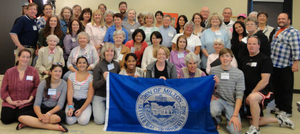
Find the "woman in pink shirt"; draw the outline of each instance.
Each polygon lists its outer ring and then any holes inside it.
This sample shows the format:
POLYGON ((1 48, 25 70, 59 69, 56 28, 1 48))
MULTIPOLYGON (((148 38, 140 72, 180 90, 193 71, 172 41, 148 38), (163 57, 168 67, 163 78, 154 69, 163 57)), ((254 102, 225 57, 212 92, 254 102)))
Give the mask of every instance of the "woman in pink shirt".
POLYGON ((17 121, 19 116, 22 115, 26 114, 28 111, 33 110, 33 100, 36 94, 37 88, 40 81, 38 72, 34 67, 28 66, 28 62, 30 61, 31 56, 31 52, 27 49, 23 49, 18 53, 17 62, 17 66, 11 68, 7 70, 3 78, 3 79, 1 87, 1 99, 3 100, 2 105, 1 116, 1 120, 3 124, 9 124, 15 121, 17 121))

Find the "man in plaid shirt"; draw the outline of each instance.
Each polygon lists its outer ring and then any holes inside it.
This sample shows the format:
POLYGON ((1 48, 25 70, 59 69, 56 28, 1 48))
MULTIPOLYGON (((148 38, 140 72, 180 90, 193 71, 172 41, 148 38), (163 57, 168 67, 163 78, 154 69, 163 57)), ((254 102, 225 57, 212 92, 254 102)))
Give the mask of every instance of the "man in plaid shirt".
POLYGON ((292 102, 293 98, 294 76, 294 72, 298 71, 299 67, 300 51, 300 42, 299 31, 290 25, 290 18, 289 14, 285 13, 281 13, 278 17, 278 23, 279 27, 276 33, 273 37, 273 40, 271 44, 271 57, 273 64, 273 68, 272 81, 273 79, 274 92, 276 108, 270 111, 273 113, 285 112, 288 117, 292 116, 292 102))

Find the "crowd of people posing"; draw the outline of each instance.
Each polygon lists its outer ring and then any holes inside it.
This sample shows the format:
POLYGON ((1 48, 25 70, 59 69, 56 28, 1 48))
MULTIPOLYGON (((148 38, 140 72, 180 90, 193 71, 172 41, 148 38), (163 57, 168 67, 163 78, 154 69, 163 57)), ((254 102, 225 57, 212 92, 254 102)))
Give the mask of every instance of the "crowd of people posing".
MULTIPOLYGON (((286 126, 294 129, 294 123, 289 119, 292 107, 278 99, 277 107, 273 110, 277 118, 265 118, 262 111, 275 94, 275 101, 277 94, 283 91, 276 90, 272 85, 271 77, 272 71, 282 72, 275 67, 281 69, 287 66, 275 65, 274 61, 282 62, 276 48, 285 43, 285 32, 299 32, 295 29, 291 29, 289 14, 283 13, 278 15, 278 24, 281 29, 277 30, 266 24, 268 17, 267 12, 260 12, 254 17, 248 17, 244 14, 240 14, 237 22, 231 21, 232 9, 228 7, 224 8, 222 16, 217 13, 210 13, 208 7, 203 7, 199 13, 195 13, 189 22, 185 14, 178 17, 175 28, 171 16, 158 11, 153 15, 149 12, 141 13, 137 16, 136 10, 131 9, 127 10, 127 3, 123 1, 119 3, 120 13, 115 13, 107 9, 106 4, 100 4, 98 8, 93 11, 89 8, 82 9, 78 4, 72 8, 64 7, 58 16, 52 14, 53 7, 49 4, 43 5, 43 14, 36 19, 37 5, 33 3, 23 6, 24 16, 17 19, 10 33, 12 39, 17 47, 16 54, 16 66, 7 70, 2 81, 1 92, 2 103, 1 118, 2 123, 7 124, 18 121, 17 130, 21 129, 27 126, 68 132, 68 129, 60 122, 64 122, 70 125, 76 123, 83 125, 88 124, 92 115, 96 124, 103 124, 105 120, 106 84, 106 79, 109 72, 136 77, 156 78, 165 80, 169 79, 203 77, 209 75, 215 75, 214 79, 216 83, 215 90, 211 100, 211 115, 218 129, 221 122, 220 116, 224 112, 227 122, 227 128, 230 133, 241 133, 241 117, 248 117, 251 125, 247 134, 254 134, 260 131, 259 126, 271 123, 277 123, 281 126, 286 126), (243 112, 246 106, 247 112, 243 112)), ((292 56, 293 62, 285 63, 292 72, 298 71, 298 66, 292 64, 299 61, 300 50, 299 43, 291 44, 300 36, 293 34, 293 39, 289 40, 288 44, 294 50, 288 51, 288 56, 292 56)), ((286 73, 280 73, 279 78, 286 73)))

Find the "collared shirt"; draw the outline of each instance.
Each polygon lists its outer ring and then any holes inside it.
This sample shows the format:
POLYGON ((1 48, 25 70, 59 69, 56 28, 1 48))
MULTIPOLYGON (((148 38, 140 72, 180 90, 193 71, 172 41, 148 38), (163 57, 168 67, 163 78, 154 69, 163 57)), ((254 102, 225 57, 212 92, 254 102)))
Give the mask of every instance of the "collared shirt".
MULTIPOLYGON (((276 39, 274 35, 273 37, 271 45, 271 58, 273 63, 273 67, 280 68, 284 68, 288 66, 292 66, 293 65, 293 61, 298 60, 300 60, 300 40, 299 31, 291 26, 290 27, 285 29, 285 30, 278 34, 277 38, 276 39)), ((276 32, 278 32, 279 28, 278 29, 276 32)))
POLYGON ((45 27, 46 23, 46 21, 41 15, 37 20, 37 26, 39 30, 40 30, 45 27))
MULTIPOLYGON (((27 67, 24 73, 24 76, 22 80, 20 80, 19 73, 17 66, 16 66, 7 70, 3 78, 1 88, 1 97, 3 101, 2 103, 2 107, 9 107, 14 109, 17 107, 10 104, 6 101, 6 98, 9 97, 14 101, 21 100, 28 100, 30 96, 31 96, 35 97, 36 95, 37 88, 40 82, 40 80, 38 72, 34 67, 28 66, 27 67)), ((20 106, 18 108, 22 108, 33 104, 33 101, 32 101, 24 105, 20 106)))
POLYGON ((90 38, 90 42, 89 44, 93 46, 97 45, 99 44, 103 46, 104 44, 104 39, 106 32, 107 29, 106 26, 97 26, 96 24, 92 25, 92 23, 89 23, 86 25, 85 32, 89 34, 90 38))
MULTIPOLYGON (((119 58, 122 46, 118 47, 120 48, 115 48, 117 56, 117 63, 119 60, 119 58)), ((122 60, 122 59, 121 58, 121 60, 122 60)))
POLYGON ((68 27, 68 22, 62 19, 60 20, 61 28, 62 32, 63 30, 64 37, 66 35, 68 27))
POLYGON ((159 27, 159 31, 161 34, 163 38, 162 44, 160 45, 162 45, 169 48, 172 47, 172 40, 177 33, 175 29, 176 28, 171 27, 173 26, 168 26, 166 29, 164 26, 160 26, 162 27, 159 27))
POLYGON ((63 41, 64 47, 65 53, 64 51, 64 56, 65 60, 67 60, 73 48, 77 47, 78 45, 79 47, 79 44, 77 40, 77 34, 72 34, 74 35, 68 34, 67 34, 64 39, 63 41))
POLYGON ((49 48, 49 53, 47 54, 54 54, 56 49, 55 48, 51 51, 49 48))
POLYGON ((16 22, 13 26, 10 32, 10 34, 15 34, 17 35, 19 40, 22 45, 34 46, 35 47, 37 43, 38 37, 38 29, 36 23, 36 19, 31 19, 26 15, 24 16, 23 16, 19 19, 16 22))
POLYGON ((223 22, 225 21, 223 21, 221 26, 220 29, 222 29, 226 31, 227 31, 228 34, 230 39, 232 39, 232 35, 233 25, 235 22, 231 20, 230 21, 227 25, 223 22))
POLYGON ((40 49, 39 48, 38 55, 39 55, 37 60, 36 63, 35 67, 41 75, 46 70, 50 70, 50 69, 54 62, 55 63, 61 63, 62 66, 65 66, 65 61, 63 57, 63 51, 60 47, 56 46, 53 51, 50 51, 49 47, 44 47, 40 49))
MULTIPOLYGON (((114 24, 113 26, 109 27, 106 32, 104 39, 104 42, 110 42, 110 43, 114 44, 113 34, 115 30, 116 32, 116 27, 114 24)), ((122 31, 124 31, 126 36, 126 37, 122 43, 125 44, 128 40, 128 31, 122 27, 122 31)))
POLYGON ((98 62, 99 61, 99 57, 97 52, 94 46, 92 46, 88 44, 83 49, 79 46, 76 47, 72 50, 70 55, 69 56, 67 63, 67 67, 69 68, 71 66, 76 65, 77 58, 83 56, 87 58, 89 65, 92 69, 93 69, 98 62))

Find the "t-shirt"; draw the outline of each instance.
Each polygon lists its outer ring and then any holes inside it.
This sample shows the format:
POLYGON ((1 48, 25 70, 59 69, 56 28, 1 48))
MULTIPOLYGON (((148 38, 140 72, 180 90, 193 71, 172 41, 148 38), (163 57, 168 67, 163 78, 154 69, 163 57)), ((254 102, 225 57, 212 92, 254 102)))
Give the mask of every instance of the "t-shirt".
MULTIPOLYGON (((244 73, 245 77, 245 82, 246 86, 245 95, 249 95, 259 82, 262 79, 261 76, 262 73, 266 73, 271 74, 273 70, 273 65, 271 59, 262 53, 260 53, 255 56, 251 57, 250 56, 246 56, 241 59, 241 68, 244 73)), ((271 90, 270 81, 269 79, 269 84, 264 88, 267 90, 271 90)))
POLYGON ((78 99, 76 100, 85 99, 87 98, 88 88, 89 90, 89 85, 93 80, 93 76, 94 75, 90 74, 89 75, 86 79, 86 80, 80 82, 76 80, 77 74, 78 73, 71 73, 68 78, 72 83, 73 87, 73 98, 78 99))

